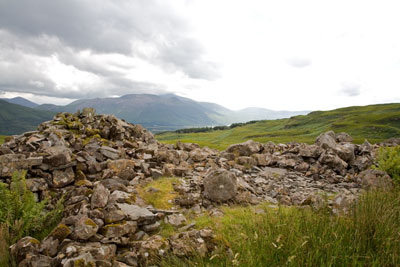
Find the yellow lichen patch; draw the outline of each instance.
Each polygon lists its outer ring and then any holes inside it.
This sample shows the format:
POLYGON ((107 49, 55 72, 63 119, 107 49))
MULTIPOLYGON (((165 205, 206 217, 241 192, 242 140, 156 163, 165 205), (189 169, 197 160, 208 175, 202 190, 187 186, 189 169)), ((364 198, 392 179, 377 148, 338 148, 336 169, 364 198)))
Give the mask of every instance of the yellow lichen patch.
POLYGON ((89 218, 85 221, 86 226, 87 225, 89 225, 95 228, 97 227, 96 223, 92 220, 89 218))
POLYGON ((148 204, 150 204, 159 209, 170 209, 173 205, 173 201, 177 196, 177 192, 174 191, 173 184, 180 183, 180 179, 173 177, 162 177, 147 184, 147 185, 138 188, 138 192, 141 198, 148 204))
POLYGON ((91 186, 91 182, 87 180, 79 180, 74 182, 75 186, 91 186))
POLYGON ((133 193, 131 193, 129 197, 125 199, 125 202, 128 204, 135 204, 136 202, 136 195, 133 193))
POLYGON ((38 239, 32 238, 28 241, 31 243, 35 245, 40 245, 40 241, 36 240, 38 239))
POLYGON ((84 259, 78 259, 74 261, 74 267, 94 267, 96 266, 94 262, 90 262, 86 263, 84 259))

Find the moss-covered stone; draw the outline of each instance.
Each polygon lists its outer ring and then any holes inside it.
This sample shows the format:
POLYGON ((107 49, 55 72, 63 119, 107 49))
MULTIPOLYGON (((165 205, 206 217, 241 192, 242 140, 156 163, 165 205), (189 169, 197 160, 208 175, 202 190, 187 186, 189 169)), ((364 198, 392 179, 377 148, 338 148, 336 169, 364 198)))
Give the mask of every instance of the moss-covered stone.
POLYGON ((60 243, 62 241, 71 234, 71 231, 69 227, 64 224, 59 224, 50 234, 53 238, 57 239, 60 243))

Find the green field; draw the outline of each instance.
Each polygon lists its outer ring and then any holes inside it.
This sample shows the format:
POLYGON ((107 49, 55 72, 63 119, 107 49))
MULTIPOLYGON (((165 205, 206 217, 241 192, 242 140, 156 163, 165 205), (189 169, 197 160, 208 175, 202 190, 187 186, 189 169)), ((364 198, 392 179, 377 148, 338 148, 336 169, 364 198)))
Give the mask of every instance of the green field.
POLYGON ((157 134, 156 137, 160 142, 173 144, 177 141, 198 143, 199 145, 222 150, 227 148, 231 144, 243 142, 250 139, 263 143, 270 141, 278 143, 296 142, 313 143, 318 135, 323 132, 330 130, 337 132, 347 132, 353 137, 355 143, 361 143, 366 139, 372 143, 379 142, 392 137, 400 137, 400 104, 386 104, 363 106, 347 107, 329 111, 316 111, 306 115, 297 116, 286 119, 261 121, 226 130, 219 130, 202 133, 192 133, 184 134, 173 132, 168 132, 157 134))
POLYGON ((4 143, 4 140, 6 136, 0 135, 0 145, 4 143))

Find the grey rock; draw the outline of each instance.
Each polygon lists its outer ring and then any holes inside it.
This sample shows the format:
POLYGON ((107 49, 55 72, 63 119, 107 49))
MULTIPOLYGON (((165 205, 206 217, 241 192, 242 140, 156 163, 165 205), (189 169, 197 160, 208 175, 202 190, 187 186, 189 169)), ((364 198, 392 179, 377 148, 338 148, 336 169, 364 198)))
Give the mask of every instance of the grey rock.
POLYGON ((152 222, 156 219, 156 215, 152 213, 152 212, 145 208, 140 207, 136 205, 134 205, 123 203, 116 203, 117 207, 125 213, 129 219, 129 220, 141 222, 152 222))
POLYGON ((224 169, 216 169, 210 171, 205 177, 203 182, 204 184, 204 196, 209 199, 213 201, 220 202, 224 202, 234 198, 237 193, 237 182, 236 178, 234 174, 224 169))
POLYGON ((100 149, 100 151, 104 156, 113 160, 120 158, 120 151, 107 146, 102 146, 100 149))
POLYGON ((64 187, 74 182, 75 178, 75 175, 73 171, 72 167, 70 167, 64 170, 54 170, 53 173, 53 186, 59 188, 64 187))
POLYGON ((100 183, 95 186, 91 199, 91 205, 92 209, 97 208, 104 208, 107 204, 110 193, 108 189, 104 187, 104 185, 100 183))
POLYGON ((137 223, 132 221, 122 221, 124 222, 106 225, 99 231, 107 238, 121 237, 129 234, 133 235, 136 231, 137 227, 137 223))
POLYGON ((81 217, 81 219, 75 224, 75 228, 74 233, 76 237, 80 240, 86 240, 95 235, 97 232, 99 228, 99 226, 91 219, 87 217, 81 217))
POLYGON ((317 138, 315 143, 325 149, 331 148, 332 150, 336 145, 336 137, 334 132, 332 131, 328 131, 328 132, 320 134, 317 138))
POLYGON ((260 144, 251 140, 249 140, 243 143, 230 145, 226 150, 226 152, 231 153, 233 153, 239 156, 251 156, 252 154, 260 152, 261 146, 260 144))

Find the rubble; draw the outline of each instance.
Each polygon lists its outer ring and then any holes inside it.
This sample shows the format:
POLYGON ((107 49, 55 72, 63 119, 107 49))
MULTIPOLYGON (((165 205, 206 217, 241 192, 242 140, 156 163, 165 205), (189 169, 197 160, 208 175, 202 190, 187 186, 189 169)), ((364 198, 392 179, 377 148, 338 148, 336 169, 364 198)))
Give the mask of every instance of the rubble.
POLYGON ((179 142, 175 146, 158 143, 152 134, 139 125, 130 124, 111 115, 96 115, 94 110, 89 108, 75 114, 59 113, 52 120, 39 125, 38 130, 9 138, 0 148, 0 179, 8 184, 14 171, 27 170, 26 180, 27 188, 37 194, 39 198, 50 197, 49 204, 54 203, 64 194, 66 200, 63 220, 42 242, 26 236, 10 248, 20 266, 138 266, 152 262, 156 258, 168 252, 178 256, 205 255, 215 249, 215 241, 211 229, 189 229, 195 226, 187 221, 184 211, 199 214, 208 210, 213 217, 223 215, 218 207, 223 202, 253 205, 263 202, 288 205, 309 205, 316 209, 326 204, 334 210, 339 210, 355 199, 362 190, 376 187, 391 188, 391 182, 388 176, 376 170, 367 170, 373 163, 373 154, 377 147, 366 142, 361 145, 352 144, 352 139, 348 134, 329 132, 321 134, 313 145, 295 143, 283 144, 262 144, 252 141, 232 145, 222 152, 179 142), (177 210, 158 210, 144 202, 138 197, 137 188, 149 181, 172 175, 179 177, 180 182, 173 185, 177 196, 174 203, 177 210), (163 221, 181 232, 165 239, 157 234, 163 221), (321 199, 321 195, 337 196, 324 203, 321 199))

